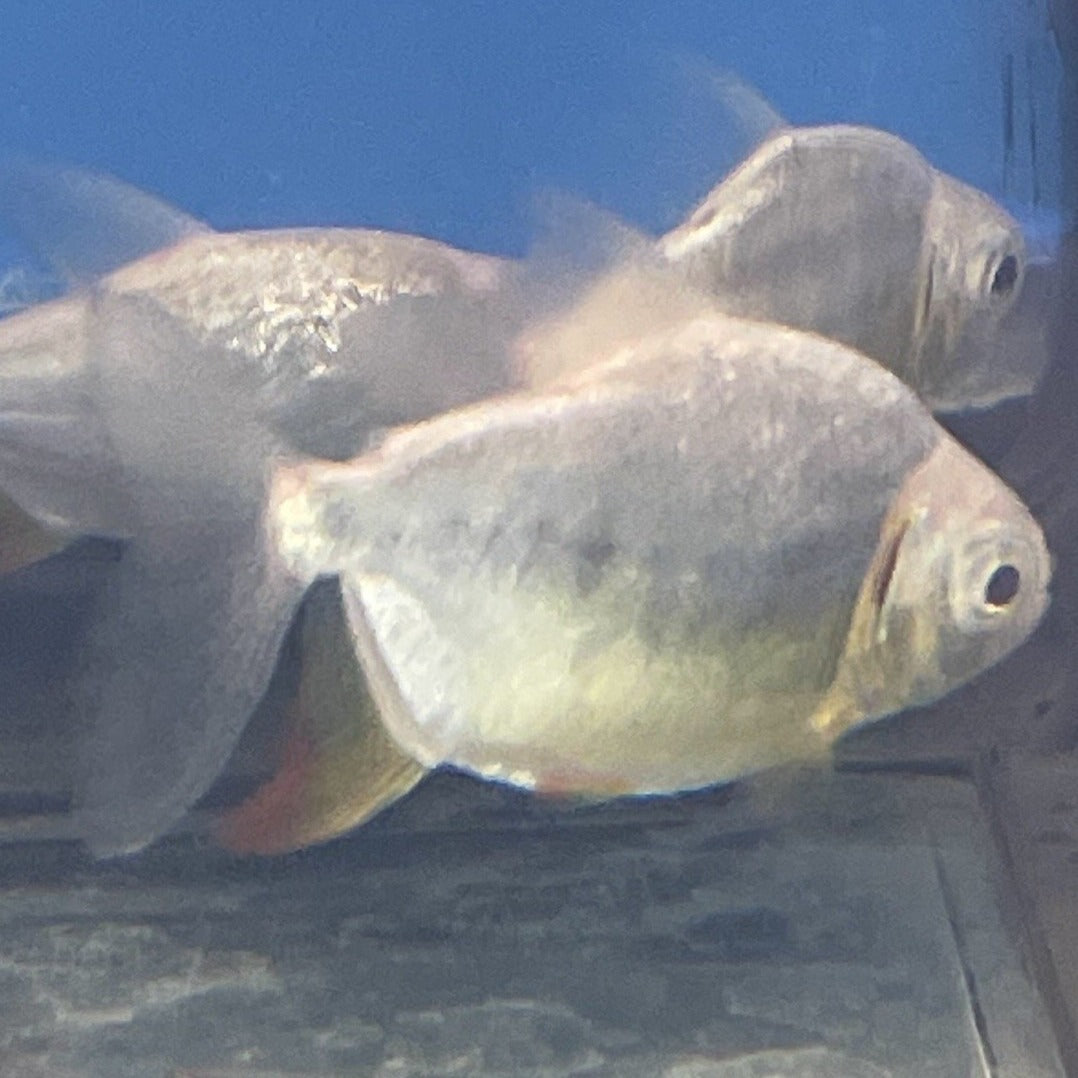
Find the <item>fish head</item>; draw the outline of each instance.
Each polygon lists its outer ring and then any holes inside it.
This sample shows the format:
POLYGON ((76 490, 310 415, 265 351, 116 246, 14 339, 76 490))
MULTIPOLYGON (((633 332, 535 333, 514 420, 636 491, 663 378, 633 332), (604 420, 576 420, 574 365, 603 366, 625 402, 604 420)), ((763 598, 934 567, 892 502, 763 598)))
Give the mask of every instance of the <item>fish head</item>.
MULTIPOLYGON (((1006 396, 1011 379, 987 359, 991 352, 986 347, 1022 293, 1029 261, 1025 238, 1018 222, 985 194, 947 175, 937 172, 926 216, 919 278, 921 293, 915 313, 913 361, 916 384, 923 397, 937 410, 988 403, 1006 396)), ((1010 356, 1001 355, 1003 365, 1013 362, 1010 356)))
POLYGON ((845 647, 833 684, 811 723, 818 730, 835 736, 856 723, 938 699, 1004 658, 1033 632, 1048 606, 1051 560, 1042 531, 1026 507, 994 473, 949 437, 944 437, 906 479, 884 519, 877 548, 860 589, 845 647))

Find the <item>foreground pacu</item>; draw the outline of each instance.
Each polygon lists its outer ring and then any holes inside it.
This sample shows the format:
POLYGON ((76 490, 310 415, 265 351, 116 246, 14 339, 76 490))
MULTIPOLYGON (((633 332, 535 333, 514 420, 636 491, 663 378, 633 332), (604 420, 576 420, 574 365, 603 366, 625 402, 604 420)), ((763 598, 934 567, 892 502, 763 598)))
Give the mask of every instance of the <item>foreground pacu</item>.
POLYGON ((682 223, 651 246, 630 251, 622 266, 600 276, 592 289, 524 341, 523 358, 531 382, 542 381, 576 368, 580 354, 614 336, 623 341, 684 316, 702 297, 725 312, 818 332, 870 355, 912 386, 935 412, 980 407, 1033 391, 1047 357, 1043 346, 1029 350, 1013 335, 1014 351, 994 347, 993 341, 1022 288, 1027 266, 1026 246, 1019 225, 986 195, 933 168, 912 145, 886 132, 868 127, 839 125, 822 127, 784 127, 768 136, 682 223), (678 279, 688 291, 679 295, 678 279))
POLYGON ((939 697, 1001 658, 1027 637, 1045 610, 1051 563, 1039 528, 1015 495, 945 433, 899 380, 845 347, 812 335, 716 315, 692 320, 646 338, 562 384, 451 414, 392 435, 376 450, 350 464, 306 463, 276 474, 268 523, 272 546, 299 585, 321 574, 339 574, 354 642, 387 730, 402 752, 427 768, 446 763, 525 787, 603 795, 681 790, 713 783, 774 763, 819 754, 843 731, 863 720, 939 697))

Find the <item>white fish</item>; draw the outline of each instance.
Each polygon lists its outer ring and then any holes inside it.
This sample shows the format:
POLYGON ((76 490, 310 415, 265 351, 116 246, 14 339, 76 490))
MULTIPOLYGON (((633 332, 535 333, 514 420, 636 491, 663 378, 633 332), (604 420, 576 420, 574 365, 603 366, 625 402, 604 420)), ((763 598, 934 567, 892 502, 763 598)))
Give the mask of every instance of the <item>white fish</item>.
MULTIPOLYGON (((149 200, 147 246, 178 235, 179 242, 91 281, 66 296, 0 321, 0 489, 55 536, 95 534, 127 540, 126 548, 100 602, 73 693, 82 738, 79 827, 96 852, 113 853, 138 848, 170 827, 216 777, 269 680, 281 640, 304 588, 267 572, 261 526, 267 468, 280 454, 312 453, 333 459, 359 453, 376 430, 484 396, 500 386, 517 310, 501 261, 461 252, 433 241, 364 229, 219 235, 149 200)), ((106 202, 94 234, 119 215, 123 258, 138 248, 140 206, 119 198, 106 202)), ((76 243, 56 258, 76 278, 108 268, 112 256, 79 257, 76 243)))
POLYGON ((598 795, 674 791, 703 786, 782 761, 820 754, 851 725, 938 697, 998 660, 1029 636, 1046 607, 1051 563, 1039 528, 1011 490, 939 428, 906 386, 858 353, 814 335, 712 314, 655 334, 556 386, 468 408, 391 435, 373 452, 349 463, 306 463, 280 470, 274 480, 269 528, 281 565, 300 585, 320 574, 339 574, 355 645, 391 739, 424 768, 448 764, 523 787, 598 795))
MULTIPOLYGON (((256 534, 266 467, 281 453, 308 453, 340 460, 359 452, 380 428, 423 418, 504 389, 522 376, 506 359, 524 316, 519 266, 420 239, 364 230, 301 230, 223 235, 121 183, 75 170, 40 170, 23 164, 0 177, 0 203, 79 288, 70 296, 0 322, 0 486, 45 529, 33 530, 0 505, 0 522, 19 522, 19 545, 9 539, 6 566, 52 551, 59 537, 94 533, 130 539, 123 566, 101 608, 76 698, 88 716, 85 744, 90 765, 82 783, 83 830, 99 853, 137 848, 166 828, 200 795, 222 765, 266 681, 296 593, 263 578, 256 534), (271 608, 253 655, 235 656, 220 644, 256 604, 271 608)), ((712 305, 711 298, 663 273, 625 294, 626 329, 640 332, 712 305)), ((572 365, 604 353, 607 340, 575 340, 572 365)), ((323 629, 311 629, 312 647, 334 650, 323 629)))
MULTIPOLYGON (((1028 262, 1022 230, 1014 219, 984 194, 933 168, 911 144, 881 130, 856 126, 795 127, 779 125, 733 172, 715 187, 683 223, 657 241, 657 249, 640 245, 628 252, 623 266, 600 275, 594 287, 544 326, 531 331, 522 348, 528 380, 542 383, 577 365, 581 338, 629 341, 656 326, 656 311, 669 325, 686 314, 686 300, 676 298, 679 288, 701 294, 724 312, 814 331, 849 345, 875 359, 913 386, 934 411, 964 410, 1032 392, 1047 360, 1045 347, 1025 348, 1029 326, 1023 322, 1005 338, 1014 350, 994 343, 1021 291, 1028 262), (677 270, 673 283, 663 270, 670 266, 677 270)), ((755 92, 735 81, 737 112, 747 110, 740 99, 755 92)))

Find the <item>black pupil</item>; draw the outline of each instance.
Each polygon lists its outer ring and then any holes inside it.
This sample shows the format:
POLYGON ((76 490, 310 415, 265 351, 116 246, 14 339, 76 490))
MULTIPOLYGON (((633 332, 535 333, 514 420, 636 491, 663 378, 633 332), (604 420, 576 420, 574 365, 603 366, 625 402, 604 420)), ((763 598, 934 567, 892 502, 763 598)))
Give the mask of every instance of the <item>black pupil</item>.
POLYGON ((1009 604, 1018 593, 1020 585, 1020 574, 1017 568, 1008 564, 998 566, 989 579, 985 588, 985 600, 988 605, 995 607, 1003 607, 1009 604))
POLYGON ((1015 255, 1008 255, 1002 260, 995 273, 991 286, 991 292, 995 295, 1007 295, 1013 288, 1018 278, 1018 264, 1015 255))

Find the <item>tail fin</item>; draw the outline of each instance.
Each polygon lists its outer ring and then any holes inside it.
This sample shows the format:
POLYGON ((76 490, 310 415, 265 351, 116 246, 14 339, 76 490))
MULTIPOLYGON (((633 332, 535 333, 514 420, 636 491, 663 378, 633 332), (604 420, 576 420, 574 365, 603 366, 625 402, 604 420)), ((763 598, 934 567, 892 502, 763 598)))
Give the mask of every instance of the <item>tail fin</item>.
POLYGON ((304 589, 267 556, 257 520, 190 520, 185 527, 167 520, 130 542, 99 604, 73 693, 75 713, 89 716, 81 743, 78 818, 80 832, 95 855, 106 856, 136 851, 170 829, 216 778, 270 681, 281 643, 304 589))
POLYGON ((107 294, 97 298, 93 347, 110 362, 109 377, 95 384, 95 406, 101 410, 120 469, 117 485, 129 502, 130 540, 88 632, 85 660, 71 691, 76 713, 84 716, 78 812, 79 829, 95 854, 114 855, 139 849, 171 828, 217 777, 270 681, 283 637, 308 584, 290 573, 268 543, 263 528, 266 474, 280 450, 259 412, 251 386, 224 347, 213 349, 146 297, 107 294))
POLYGON ((62 548, 66 543, 63 537, 46 529, 26 514, 14 503, 0 492, 0 575, 4 574, 42 559, 62 548))

